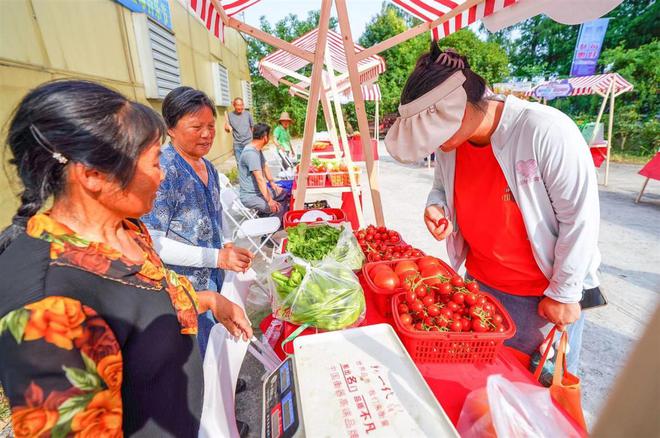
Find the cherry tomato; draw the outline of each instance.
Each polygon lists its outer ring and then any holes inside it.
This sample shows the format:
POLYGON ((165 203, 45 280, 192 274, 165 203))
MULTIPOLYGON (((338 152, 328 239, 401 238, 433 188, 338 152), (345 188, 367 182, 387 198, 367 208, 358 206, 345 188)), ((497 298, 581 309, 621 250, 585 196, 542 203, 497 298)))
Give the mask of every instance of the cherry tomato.
POLYGON ((440 295, 449 297, 452 291, 452 287, 450 283, 442 283, 436 286, 436 288, 440 295))
POLYGON ((442 316, 440 316, 436 318, 436 324, 440 327, 442 328, 447 327, 448 323, 449 325, 449 320, 442 316))
POLYGON ((432 304, 427 307, 427 312, 429 316, 434 317, 440 315, 441 311, 441 309, 436 304, 432 304))
POLYGON ((489 327, 487 323, 483 320, 479 319, 476 319, 472 320, 472 329, 473 331, 481 333, 489 331, 489 327))
POLYGON ((471 326, 471 321, 468 319, 464 317, 462 319, 461 317, 462 330, 465 331, 469 331, 471 326))
POLYGON ((492 303, 488 302, 486 303, 485 303, 483 307, 486 312, 492 313, 495 311, 495 307, 492 303))
POLYGON ((415 289, 415 293, 417 294, 418 298, 423 298, 427 296, 427 289, 426 285, 421 285, 416 288, 415 289))
POLYGON ((424 330, 423 326, 424 325, 420 322, 414 325, 415 330, 422 331, 424 330))
POLYGON ((498 333, 505 333, 506 331, 506 329, 503 324, 498 324, 496 323, 494 328, 492 328, 492 331, 498 333))
POLYGON ((389 240, 389 243, 394 244, 400 242, 401 238, 397 235, 392 235, 394 236, 390 236, 388 240, 389 240))
POLYGON ((465 294, 465 303, 470 306, 476 304, 477 298, 477 296, 473 293, 469 293, 465 294))
POLYGON ((497 313, 496 312, 493 316, 492 314, 493 323, 498 324, 502 324, 503 322, 503 317, 501 314, 497 313))
POLYGON ((436 326, 431 326, 429 329, 429 331, 440 331, 440 328, 436 326))
POLYGON ((464 287, 464 281, 462 277, 458 276, 455 276, 451 278, 451 284, 455 287, 464 287))
POLYGON ((431 296, 424 296, 422 299, 423 304, 427 307, 433 305, 435 301, 433 297, 431 296))
POLYGON ((452 301, 451 301, 447 303, 447 308, 454 312, 454 313, 459 311, 459 305, 456 303, 452 301))
POLYGON ((453 315, 453 312, 449 309, 446 307, 440 309, 440 316, 447 320, 451 320, 453 315))
POLYGON ((407 293, 406 291, 405 299, 408 305, 412 304, 416 299, 417 298, 416 294, 412 291, 408 291, 407 293))
POLYGON ((411 311, 417 312, 421 312, 423 309, 424 307, 423 302, 417 299, 411 303, 409 303, 409 308, 410 306, 411 311))
POLYGON ((449 329, 453 332, 461 332, 462 330, 462 323, 459 321, 452 321, 449 325, 449 329))
POLYGON ((458 304, 463 304, 465 300, 465 294, 463 293, 455 293, 452 297, 452 301, 458 304))
POLYGON ((412 318, 410 314, 406 313, 403 313, 399 315, 399 318, 401 322, 404 326, 406 325, 410 325, 412 322, 412 318))
POLYGON ((431 326, 435 325, 435 319, 432 317, 426 317, 424 320, 424 324, 427 326, 431 326))
POLYGON ((409 311, 410 310, 408 305, 404 303, 399 303, 397 307, 399 314, 408 313, 409 311))
POLYGON ((479 290, 479 286, 477 282, 475 281, 469 281, 465 283, 465 287, 471 292, 478 292, 479 290))
POLYGON ((487 298, 483 295, 479 294, 478 296, 477 294, 476 302, 475 304, 479 306, 482 306, 487 303, 487 298))

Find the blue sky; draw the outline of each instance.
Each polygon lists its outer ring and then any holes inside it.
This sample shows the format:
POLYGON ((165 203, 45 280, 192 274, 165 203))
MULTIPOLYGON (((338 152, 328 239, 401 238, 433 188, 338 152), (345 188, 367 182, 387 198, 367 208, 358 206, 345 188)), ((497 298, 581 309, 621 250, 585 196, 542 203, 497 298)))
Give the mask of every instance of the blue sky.
MULTIPOLYGON (((244 11, 245 15, 245 22, 258 27, 260 16, 265 15, 270 23, 275 23, 289 14, 292 13, 301 18, 307 17, 307 11, 320 9, 321 0, 280 0, 276 1, 268 0, 263 0, 244 11)), ((366 25, 380 10, 382 4, 382 0, 348 0, 349 14, 353 36, 357 40, 362 33, 366 25)), ((332 11, 334 16, 335 10, 333 5, 332 11)))

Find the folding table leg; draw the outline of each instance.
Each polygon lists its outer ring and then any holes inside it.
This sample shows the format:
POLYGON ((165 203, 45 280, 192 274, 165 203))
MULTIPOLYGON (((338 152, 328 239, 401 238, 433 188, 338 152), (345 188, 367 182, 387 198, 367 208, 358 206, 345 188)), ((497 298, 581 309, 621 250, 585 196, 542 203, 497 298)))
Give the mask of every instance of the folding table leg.
POLYGON ((637 197, 635 201, 635 203, 639 203, 643 194, 648 183, 650 178, 648 177, 647 177, 643 184, 638 196, 637 197))

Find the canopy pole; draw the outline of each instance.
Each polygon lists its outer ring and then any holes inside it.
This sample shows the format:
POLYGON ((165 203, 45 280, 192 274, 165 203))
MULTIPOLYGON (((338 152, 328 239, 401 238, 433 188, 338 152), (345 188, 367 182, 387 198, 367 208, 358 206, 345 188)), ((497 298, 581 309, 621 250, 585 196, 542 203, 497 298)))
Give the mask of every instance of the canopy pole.
POLYGON ((600 108, 596 121, 594 130, 593 130, 591 138, 588 146, 592 147, 591 146, 595 140, 597 132, 597 129, 601 119, 604 112, 605 107, 607 103, 609 95, 612 90, 612 84, 610 84, 607 91, 603 97, 603 101, 600 108))
POLYGON ((378 145, 379 141, 379 102, 379 98, 375 100, 375 104, 374 125, 374 136, 377 142, 378 145))
POLYGON ((308 101, 303 139, 303 144, 301 160, 297 182, 294 209, 299 210, 303 208, 306 194, 308 172, 311 159, 312 146, 315 129, 320 93, 322 85, 323 60, 327 42, 327 37, 329 28, 330 14, 330 9, 332 4, 332 0, 322 0, 320 15, 318 38, 312 68, 310 91, 310 96, 308 101))
POLYGON ((606 165, 605 178, 604 185, 607 187, 609 178, 609 169, 611 153, 612 143, 613 145, 613 139, 612 135, 614 119, 615 103, 615 95, 613 85, 610 94, 609 122, 608 123, 608 140, 606 161, 606 165))
MULTIPOLYGON (((335 0, 335 4, 345 52, 347 64, 358 122, 360 135, 363 148, 363 153, 365 157, 369 183, 371 194, 375 218, 377 226, 384 226, 385 222, 382 207, 381 194, 378 186, 377 173, 374 168, 374 159, 367 119, 358 70, 357 66, 359 61, 355 48, 349 21, 347 8, 345 0, 335 0)), ((476 0, 469 0, 465 3, 476 3, 476 0)), ((446 16, 452 15, 449 12, 446 16)), ((399 35, 406 35, 406 32, 399 35)), ((364 54, 367 50, 360 53, 364 54)))
POLYGON ((309 62, 313 62, 315 54, 300 48, 291 43, 274 36, 259 29, 242 22, 232 17, 228 17, 224 9, 221 5, 219 0, 211 0, 223 23, 227 26, 249 35, 279 49, 281 49, 291 53, 309 62))
MULTIPOLYGON (((484 0, 466 0, 463 4, 459 5, 447 13, 432 22, 425 22, 387 39, 368 48, 356 55, 355 60, 357 62, 382 52, 399 44, 415 37, 425 32, 433 29, 446 22, 474 6, 486 1, 484 0)), ((337 7, 339 7, 339 0, 337 0, 337 7)), ((341 29, 341 20, 340 27, 341 29)))
POLYGON ((344 154, 344 160, 347 167, 350 185, 358 221, 359 228, 364 228, 365 226, 362 203, 358 191, 355 175, 353 171, 353 163, 348 140, 343 113, 339 99, 339 94, 337 91, 337 85, 335 79, 335 73, 332 58, 328 51, 325 55, 327 69, 329 76, 330 87, 333 98, 336 116, 342 143, 342 147, 344 154))
POLYGON ((321 100, 326 126, 330 135, 331 141, 335 155, 337 158, 341 157, 339 142, 337 135, 337 130, 331 105, 329 100, 328 95, 325 91, 321 91, 321 100))

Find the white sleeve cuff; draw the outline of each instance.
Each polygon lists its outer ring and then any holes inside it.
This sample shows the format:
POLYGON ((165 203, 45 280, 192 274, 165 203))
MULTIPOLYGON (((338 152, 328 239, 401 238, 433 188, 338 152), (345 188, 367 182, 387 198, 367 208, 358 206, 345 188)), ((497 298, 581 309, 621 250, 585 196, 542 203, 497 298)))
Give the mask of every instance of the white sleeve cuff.
POLYGON ((219 249, 196 246, 187 244, 166 237, 164 232, 156 230, 149 230, 153 240, 155 249, 165 264, 171 265, 204 268, 217 268, 217 264, 219 255, 219 249))

